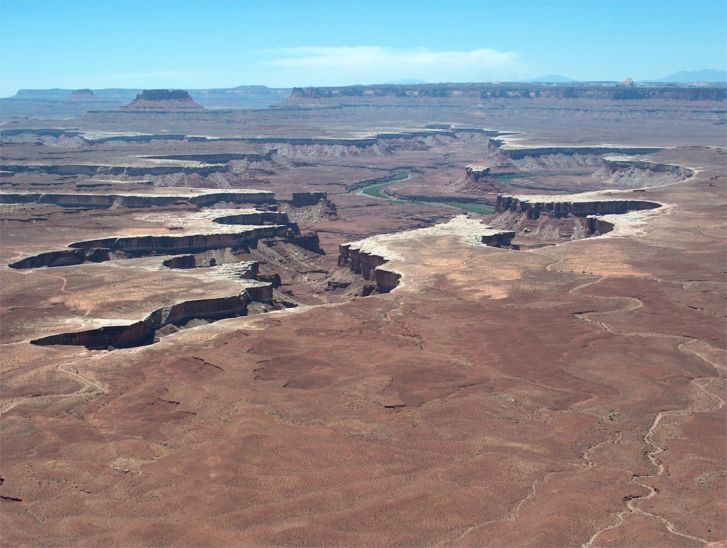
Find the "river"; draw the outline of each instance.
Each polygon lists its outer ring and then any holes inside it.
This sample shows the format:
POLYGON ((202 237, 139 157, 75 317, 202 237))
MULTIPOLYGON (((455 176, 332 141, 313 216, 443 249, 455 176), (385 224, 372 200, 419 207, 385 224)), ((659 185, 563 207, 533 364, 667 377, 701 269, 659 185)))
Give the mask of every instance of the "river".
POLYGON ((439 200, 435 197, 428 198, 425 200, 401 198, 396 198, 389 196, 384 192, 385 188, 392 184, 410 179, 414 177, 410 171, 406 170, 396 170, 393 174, 388 177, 372 181, 371 183, 356 190, 354 194, 362 195, 391 202, 404 203, 420 203, 432 205, 436 205, 458 209, 483 215, 491 214, 494 210, 493 206, 488 204, 476 202, 457 202, 444 199, 439 200))

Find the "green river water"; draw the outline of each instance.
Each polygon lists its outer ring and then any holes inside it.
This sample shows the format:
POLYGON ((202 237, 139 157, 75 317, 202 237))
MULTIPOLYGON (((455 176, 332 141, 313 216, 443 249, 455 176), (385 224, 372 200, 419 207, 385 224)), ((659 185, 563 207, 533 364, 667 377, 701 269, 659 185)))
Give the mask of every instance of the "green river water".
POLYGON ((433 198, 426 200, 405 199, 389 197, 383 190, 390 185, 411 178, 411 173, 406 170, 397 170, 394 174, 387 178, 381 179, 374 182, 357 190, 356 193, 360 195, 364 195, 392 202, 424 203, 434 205, 438 205, 458 209, 469 212, 485 215, 491 214, 494 210, 492 205, 474 202, 455 202, 440 200, 433 198))

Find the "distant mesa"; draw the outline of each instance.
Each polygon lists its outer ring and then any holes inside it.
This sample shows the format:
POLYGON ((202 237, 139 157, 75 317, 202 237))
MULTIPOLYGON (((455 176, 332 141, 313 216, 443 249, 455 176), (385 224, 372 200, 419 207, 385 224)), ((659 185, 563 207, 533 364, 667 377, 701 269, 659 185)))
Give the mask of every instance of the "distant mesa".
POLYGON ((93 101, 97 99, 92 89, 78 89, 73 91, 68 97, 68 100, 73 101, 93 101))
POLYGON ((314 105, 325 103, 353 104, 410 102, 414 101, 436 103, 446 99, 447 104, 481 104, 491 101, 522 99, 528 100, 549 99, 565 100, 578 99, 606 101, 659 100, 694 101, 727 101, 727 86, 718 84, 701 86, 685 85, 646 84, 637 86, 631 78, 620 82, 580 82, 553 84, 519 82, 491 83, 456 83, 409 85, 364 85, 336 87, 314 87, 294 88, 290 96, 282 105, 314 105))
POLYGON ((157 90, 144 90, 136 96, 132 102, 124 108, 127 110, 152 111, 178 111, 201 110, 204 108, 193 100, 190 95, 186 90, 174 90, 161 89, 157 90))

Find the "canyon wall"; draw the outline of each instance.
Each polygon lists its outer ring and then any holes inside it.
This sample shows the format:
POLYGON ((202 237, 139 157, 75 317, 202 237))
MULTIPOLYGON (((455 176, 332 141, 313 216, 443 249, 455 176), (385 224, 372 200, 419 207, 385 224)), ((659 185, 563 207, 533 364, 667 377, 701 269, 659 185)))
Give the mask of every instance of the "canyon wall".
POLYGON ((313 205, 317 204, 320 201, 327 199, 327 192, 293 192, 292 197, 291 204, 296 207, 301 207, 313 205))
POLYGON ((174 166, 166 165, 144 166, 128 166, 81 164, 3 164, 1 169, 15 173, 40 173, 58 175, 123 175, 130 176, 165 175, 181 173, 186 174, 195 174, 203 176, 228 171, 227 165, 221 164, 209 164, 202 166, 174 166))
POLYGON ((215 218, 213 222, 228 225, 252 225, 275 224, 290 224, 288 216, 286 213, 274 211, 255 211, 215 218))
POLYGON ((361 274, 364 279, 375 282, 375 288, 380 293, 387 293, 397 287, 400 281, 401 275, 392 271, 379 268, 388 261, 381 256, 363 251, 349 243, 339 245, 339 253, 338 262, 339 266, 348 266, 353 273, 361 274))
POLYGON ((658 208, 661 204, 642 200, 623 200, 619 199, 607 200, 585 200, 581 199, 570 201, 563 200, 553 197, 552 201, 546 196, 535 197, 499 195, 497 199, 495 209, 496 214, 508 211, 524 213, 530 219, 537 219, 542 213, 558 218, 562 218, 571 215, 579 217, 585 217, 594 215, 621 214, 633 211, 658 208))
POLYGON ((514 160, 522 159, 528 157, 537 157, 551 155, 598 155, 613 154, 636 155, 652 154, 660 151, 661 149, 657 147, 608 147, 586 146, 582 147, 574 146, 530 147, 515 148, 504 146, 500 148, 508 157, 514 160))
POLYGON ((193 319, 215 320, 247 314, 247 305, 254 300, 268 300, 272 298, 272 287, 268 290, 250 288, 235 296, 187 301, 155 310, 143 320, 126 325, 109 326, 85 331, 59 334, 32 340, 31 344, 42 345, 73 345, 84 346, 89 349, 106 349, 135 347, 154 343, 158 329, 170 324, 181 325, 193 319))
POLYGON ((72 248, 104 248, 116 251, 122 251, 132 254, 159 253, 172 251, 179 252, 195 252, 221 248, 238 248, 256 244, 262 238, 287 238, 291 229, 287 226, 281 225, 272 225, 252 228, 234 233, 195 234, 174 236, 170 235, 157 235, 107 238, 77 242, 68 245, 72 248))
MULTIPOLYGON (((274 202, 274 193, 267 191, 257 191, 253 192, 211 192, 194 195, 157 195, 135 194, 89 194, 77 193, 16 193, 0 192, 0 203, 37 203, 50 204, 70 208, 105 208, 118 207, 137 208, 160 207, 182 203, 205 207, 221 202, 227 202, 241 204, 266 204, 274 202)), ((224 224, 241 224, 229 222, 219 221, 224 224)))
POLYGON ((67 266, 81 264, 85 262, 103 262, 111 259, 110 250, 101 248, 88 248, 84 249, 74 249, 48 252, 25 258, 9 264, 10 268, 19 269, 67 266))

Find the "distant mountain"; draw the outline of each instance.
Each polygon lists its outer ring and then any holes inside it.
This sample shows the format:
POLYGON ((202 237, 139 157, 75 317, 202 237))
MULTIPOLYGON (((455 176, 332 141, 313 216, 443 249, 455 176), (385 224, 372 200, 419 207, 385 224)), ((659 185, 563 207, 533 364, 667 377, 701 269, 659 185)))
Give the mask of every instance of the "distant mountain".
POLYGON ((699 82, 727 82, 727 70, 709 69, 701 69, 703 70, 687 71, 680 71, 661 78, 649 81, 660 82, 686 83, 699 82))
POLYGON ((428 82, 424 80, 418 79, 400 79, 402 80, 390 81, 385 82, 386 85, 410 85, 427 84, 428 82))
POLYGON ((535 78, 521 80, 522 82, 533 83, 566 83, 576 81, 561 75, 552 74, 548 74, 543 76, 535 78))

